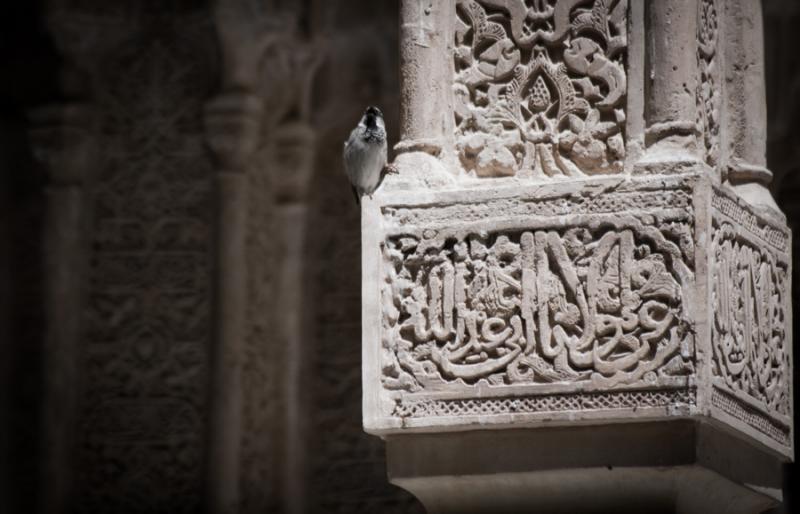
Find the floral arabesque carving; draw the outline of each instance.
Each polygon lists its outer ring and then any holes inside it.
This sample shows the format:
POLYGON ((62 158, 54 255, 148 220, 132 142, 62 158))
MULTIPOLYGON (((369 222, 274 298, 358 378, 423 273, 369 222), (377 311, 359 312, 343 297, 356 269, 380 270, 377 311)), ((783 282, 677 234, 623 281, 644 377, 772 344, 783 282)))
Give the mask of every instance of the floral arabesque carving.
POLYGON ((713 167, 717 166, 719 157, 720 106, 721 98, 718 74, 719 70, 717 55, 717 49, 719 30, 717 9, 715 0, 702 0, 699 4, 698 34, 697 36, 698 48, 697 52, 700 75, 697 88, 697 98, 698 130, 703 136, 706 163, 713 167))
POLYGON ((407 235, 389 237, 384 248, 385 284, 383 290, 383 387, 419 393, 452 382, 472 385, 482 380, 495 385, 591 381, 604 387, 638 383, 655 383, 660 377, 691 374, 692 339, 684 289, 694 276, 682 252, 669 233, 633 222, 617 226, 596 224, 573 228, 512 231, 488 234, 475 231, 460 235, 424 231, 422 237, 407 235))
POLYGON ((627 0, 547 0, 532 2, 520 0, 458 0, 455 38, 455 114, 457 147, 463 168, 481 177, 500 176, 544 177, 549 176, 619 173, 622 169, 625 152, 625 106, 627 83, 625 68, 627 0))
POLYGON ((714 310, 714 321, 712 327, 713 372, 731 391, 749 396, 765 406, 770 412, 786 415, 790 412, 789 352, 786 329, 788 321, 788 268, 766 248, 747 242, 729 222, 716 223, 712 243, 712 298, 714 310))

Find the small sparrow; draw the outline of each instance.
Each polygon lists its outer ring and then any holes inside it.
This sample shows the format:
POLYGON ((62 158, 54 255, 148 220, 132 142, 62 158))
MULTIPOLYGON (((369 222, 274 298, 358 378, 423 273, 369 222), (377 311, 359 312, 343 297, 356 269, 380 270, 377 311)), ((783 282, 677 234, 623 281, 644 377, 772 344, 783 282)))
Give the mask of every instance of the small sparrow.
POLYGON ((348 139, 345 143, 343 155, 345 171, 350 182, 357 204, 360 204, 360 197, 365 194, 371 195, 379 185, 384 173, 396 173, 396 169, 392 166, 387 164, 387 146, 385 125, 382 113, 377 107, 370 106, 366 110, 357 127, 353 129, 348 139))

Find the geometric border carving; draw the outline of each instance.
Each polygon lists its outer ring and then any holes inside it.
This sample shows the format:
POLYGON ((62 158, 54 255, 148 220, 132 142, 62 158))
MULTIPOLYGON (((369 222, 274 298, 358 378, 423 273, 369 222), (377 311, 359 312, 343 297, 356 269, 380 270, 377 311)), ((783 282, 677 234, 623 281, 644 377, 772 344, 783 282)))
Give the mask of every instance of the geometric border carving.
POLYGON ((667 408, 679 405, 696 405, 696 390, 692 388, 680 388, 672 390, 627 391, 546 394, 524 397, 513 397, 456 399, 400 399, 392 415, 406 418, 516 414, 557 412, 570 412, 632 408, 667 408))
POLYGON ((789 424, 785 423, 773 418, 769 415, 762 412, 756 407, 749 405, 733 394, 719 387, 712 387, 711 404, 731 416, 739 420, 762 433, 767 435, 783 445, 788 446, 792 445, 790 436, 791 430, 789 424))

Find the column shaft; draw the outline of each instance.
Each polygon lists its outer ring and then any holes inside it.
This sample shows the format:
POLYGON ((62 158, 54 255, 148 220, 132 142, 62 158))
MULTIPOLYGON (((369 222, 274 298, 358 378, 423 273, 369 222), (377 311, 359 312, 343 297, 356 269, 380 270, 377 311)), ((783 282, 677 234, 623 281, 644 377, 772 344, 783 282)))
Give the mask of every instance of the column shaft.
POLYGON ((696 148, 696 83, 697 79, 696 48, 697 7, 696 0, 661 0, 646 3, 646 37, 644 109, 646 127, 645 136, 646 154, 642 163, 649 172, 673 173, 685 171, 697 163, 696 148), (664 167, 650 168, 658 162, 668 164, 664 167))
POLYGON ((284 312, 278 325, 282 332, 278 340, 286 347, 286 377, 285 381, 286 431, 284 495, 286 499, 286 511, 291 514, 299 514, 305 511, 305 430, 307 394, 303 380, 304 376, 303 363, 306 358, 307 342, 304 331, 304 275, 307 271, 304 258, 305 232, 307 221, 307 207, 303 204, 286 204, 277 209, 278 225, 281 229, 283 251, 278 288, 278 293, 284 312))
POLYGON ((452 57, 453 42, 451 37, 455 13, 455 0, 432 1, 428 0, 402 1, 401 8, 401 49, 400 53, 401 69, 401 94, 403 101, 401 105, 401 139, 400 148, 411 150, 422 150, 436 155, 452 141, 454 121, 452 115, 453 106, 451 86, 453 68, 452 57))
POLYGON ((724 2, 725 74, 726 103, 724 111, 724 128, 726 136, 725 153, 727 164, 727 178, 740 196, 771 215, 782 219, 782 215, 767 187, 772 180, 772 174, 766 165, 767 111, 764 60, 763 21, 761 0, 733 0, 724 2))
POLYGON ((245 258, 246 223, 247 219, 247 176, 243 173, 221 171, 218 176, 219 202, 217 292, 217 335, 212 352, 211 409, 211 439, 208 472, 210 503, 210 511, 217 514, 237 512, 239 500, 239 477, 241 434, 241 350, 245 333, 246 291, 247 284, 245 258))
POLYGON ((46 327, 44 353, 44 396, 42 420, 45 459, 42 480, 43 488, 41 513, 67 512, 71 487, 72 466, 79 377, 77 362, 77 349, 81 316, 82 288, 83 223, 83 192, 79 186, 53 185, 47 189, 46 221, 44 238, 46 299, 45 316, 46 327))

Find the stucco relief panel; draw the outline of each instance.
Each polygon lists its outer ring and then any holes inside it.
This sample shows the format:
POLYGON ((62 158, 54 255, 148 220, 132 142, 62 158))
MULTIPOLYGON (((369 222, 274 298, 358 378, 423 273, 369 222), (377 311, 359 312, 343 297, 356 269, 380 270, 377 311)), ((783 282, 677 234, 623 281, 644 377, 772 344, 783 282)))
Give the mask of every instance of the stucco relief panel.
MULTIPOLYGON (((500 387, 509 392, 522 385, 529 394, 536 386, 555 385, 564 393, 582 384, 601 390, 633 387, 686 386, 694 370, 694 340, 692 316, 694 277, 693 208, 690 194, 680 189, 661 193, 612 193, 597 204, 564 198, 548 202, 511 202, 497 210, 510 214, 507 227, 487 226, 480 221, 456 223, 454 229, 437 222, 437 213, 423 209, 385 209, 387 224, 399 220, 425 220, 423 226, 402 224, 386 238, 383 246, 382 327, 382 384, 390 397, 462 390, 469 397, 471 387, 500 387), (663 210, 644 215, 601 212, 606 207, 638 201, 643 205, 669 205, 663 210), (518 216, 531 207, 550 216, 518 216), (568 222, 558 215, 564 210, 573 212, 568 222)), ((454 205, 451 209, 463 208, 466 219, 473 205, 454 205)), ((544 404, 531 410, 549 410, 544 404)))
POLYGON ((454 57, 455 73, 454 90, 457 151, 464 169, 481 177, 514 176, 536 178, 618 173, 622 171, 625 154, 627 19, 627 0, 545 0, 530 2, 519 0, 458 0, 454 57))
POLYGON ((719 164, 720 142, 721 92, 720 65, 718 51, 719 31, 719 18, 716 0, 703 0, 697 4, 699 9, 697 40, 697 46, 698 68, 700 76, 698 82, 697 97, 698 133, 702 134, 703 147, 706 163, 714 168, 719 164))
POLYGON ((712 221, 711 286, 713 317, 712 332, 713 372, 715 389, 712 403, 734 417, 784 444, 789 442, 789 418, 791 414, 790 373, 790 345, 788 330, 790 321, 789 270, 786 233, 767 224, 727 196, 720 194, 714 196, 715 214, 712 221))

